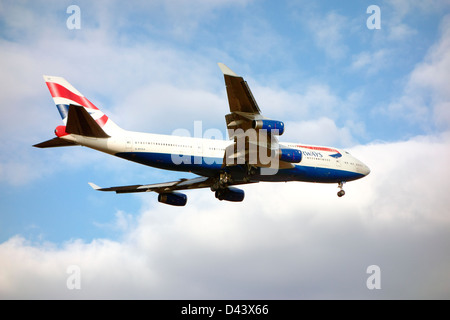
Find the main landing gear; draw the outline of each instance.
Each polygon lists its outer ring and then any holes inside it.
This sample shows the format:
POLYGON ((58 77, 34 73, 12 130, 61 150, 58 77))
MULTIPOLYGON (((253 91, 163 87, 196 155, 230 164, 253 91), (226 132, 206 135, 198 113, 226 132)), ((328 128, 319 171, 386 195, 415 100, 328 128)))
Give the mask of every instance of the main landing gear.
POLYGON ((345 181, 339 182, 338 187, 341 190, 337 192, 339 193, 337 193, 338 197, 341 197, 345 195, 345 191, 343 189, 343 184, 346 182, 345 181))
POLYGON ((221 171, 219 175, 216 179, 214 184, 210 187, 211 191, 215 192, 215 197, 220 200, 229 200, 230 188, 229 190, 228 185, 232 183, 232 179, 231 174, 225 171, 221 171))
POLYGON ((252 165, 248 164, 246 164, 246 170, 245 175, 243 179, 246 183, 247 182, 251 181, 252 176, 256 175, 258 171, 258 168, 252 165))
POLYGON ((215 182, 211 187, 211 191, 215 192, 221 189, 223 189, 227 187, 230 182, 231 184, 231 174, 227 173, 229 172, 222 171, 219 176, 220 177, 216 178, 215 182))

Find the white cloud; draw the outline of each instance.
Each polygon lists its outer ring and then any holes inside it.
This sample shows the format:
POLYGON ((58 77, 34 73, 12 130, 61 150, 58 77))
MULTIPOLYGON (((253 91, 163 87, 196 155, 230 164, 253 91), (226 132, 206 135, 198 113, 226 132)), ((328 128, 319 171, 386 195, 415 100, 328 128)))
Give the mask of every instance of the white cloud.
POLYGON ((423 62, 419 63, 409 75, 403 94, 400 98, 389 105, 388 110, 392 115, 404 117, 412 123, 427 127, 434 126, 444 130, 450 126, 450 112, 448 107, 450 103, 450 95, 448 89, 448 84, 450 81, 450 16, 446 16, 441 23, 441 36, 437 43, 430 48, 423 62))
POLYGON ((325 117, 321 117, 320 119, 314 120, 295 122, 286 121, 286 135, 283 135, 283 141, 295 142, 331 146, 346 146, 344 147, 355 145, 355 141, 348 125, 340 129, 332 119, 325 117))
POLYGON ((386 6, 382 5, 382 21, 383 28, 387 29, 387 39, 394 42, 409 40, 413 36, 418 34, 418 30, 415 23, 415 17, 419 12, 423 17, 435 13, 447 12, 450 7, 450 0, 435 0, 419 1, 397 0, 386 0, 385 2, 386 6), (388 17, 387 19, 383 17, 388 17))
POLYGON ((142 86, 127 95, 127 98, 116 104, 120 106, 116 112, 115 116, 121 121, 120 125, 124 128, 128 130, 170 134, 174 130, 181 127, 188 129, 193 133, 193 122, 196 120, 221 124, 220 128, 225 128, 225 122, 223 117, 227 112, 228 107, 226 98, 220 97, 206 90, 176 86, 168 84, 152 84, 147 86, 142 86))
POLYGON ((282 117, 288 117, 292 120, 303 119, 309 119, 322 117, 339 118, 356 120, 356 116, 353 112, 360 98, 359 92, 353 92, 346 97, 342 97, 326 84, 312 82, 304 84, 299 88, 289 88, 288 90, 274 86, 270 87, 262 86, 256 83, 250 84, 253 93, 261 109, 268 117, 272 117, 272 114, 282 117))
POLYGON ((142 195, 143 207, 131 226, 128 217, 119 212, 113 226, 126 226, 121 242, 98 238, 88 243, 73 239, 59 247, 49 244, 30 243, 18 235, 0 245, 0 298, 139 298, 162 299, 248 299, 349 298, 450 298, 450 290, 441 283, 449 283, 448 266, 450 259, 448 254, 450 218, 448 211, 450 201, 446 194, 449 187, 447 159, 450 155, 450 133, 434 137, 418 137, 406 142, 373 144, 354 148, 350 152, 368 164, 373 171, 367 178, 344 185, 347 192, 345 198, 337 198, 337 186, 302 183, 263 183, 245 186, 246 198, 243 203, 218 202, 209 190, 190 191, 188 205, 183 208, 174 208, 157 203, 153 194, 142 195), (366 288, 366 268, 374 263, 381 267, 382 289, 374 292, 366 288), (69 265, 78 265, 81 271, 81 290, 69 290, 66 286, 69 265))
POLYGON ((434 120, 437 125, 447 127, 450 123, 450 109, 446 107, 450 104, 450 94, 448 90, 448 84, 450 80, 450 16, 447 16, 441 24, 442 35, 438 43, 430 49, 424 61, 415 68, 411 74, 408 85, 408 93, 415 93, 425 91, 425 96, 429 96, 431 101, 431 106, 433 109, 434 120))
POLYGON ((373 52, 364 51, 358 54, 353 56, 353 61, 351 65, 351 69, 358 71, 364 70, 368 75, 372 75, 378 73, 378 71, 386 67, 389 63, 389 50, 385 49, 381 49, 373 52))
POLYGON ((172 23, 171 33, 178 38, 181 39, 191 36, 193 32, 197 29, 200 22, 211 21, 214 16, 215 12, 218 8, 225 8, 229 6, 240 7, 245 7, 248 3, 254 0, 247 0, 243 1, 235 0, 230 1, 224 0, 216 0, 212 1, 204 0, 187 1, 179 0, 174 1, 160 1, 169 19, 172 23))
POLYGON ((348 23, 347 18, 335 12, 330 12, 324 17, 317 16, 311 17, 308 21, 308 27, 313 33, 316 44, 319 48, 323 49, 327 56, 333 59, 342 59, 346 54, 349 48, 343 42, 343 33, 345 32, 345 28, 348 23))
POLYGON ((261 109, 267 117, 274 119, 280 119, 285 122, 286 126, 285 132, 280 141, 298 142, 323 145, 332 145, 336 144, 347 147, 356 144, 358 137, 365 136, 365 128, 356 111, 361 100, 361 93, 356 91, 343 98, 333 91, 328 85, 317 83, 305 84, 298 92, 293 87, 288 90, 274 87, 265 87, 255 84, 252 89, 261 109))
POLYGON ((415 227, 428 229, 432 225, 441 223, 446 224, 450 223, 450 215, 446 214, 450 203, 445 195, 448 183, 446 178, 450 172, 444 160, 450 155, 450 137, 448 132, 438 136, 420 136, 405 142, 379 144, 356 148, 352 152, 361 156, 369 167, 373 169, 371 175, 368 179, 369 187, 374 190, 371 211, 380 218, 390 221, 402 221, 414 224, 415 227), (374 173, 382 169, 383 172, 374 173))
POLYGON ((99 223, 95 222, 94 225, 100 228, 101 228, 114 231, 118 231, 122 233, 125 233, 134 228, 136 224, 133 215, 131 214, 126 213, 122 211, 117 211, 115 215, 115 219, 114 222, 104 223, 99 223))
POLYGON ((450 6, 450 0, 433 0, 419 1, 397 0, 387 0, 386 3, 394 9, 396 13, 400 18, 404 18, 405 16, 413 11, 418 11, 428 13, 444 10, 450 6))
POLYGON ((284 34, 277 32, 272 23, 266 19, 260 17, 256 15, 250 15, 239 24, 230 24, 230 32, 231 36, 226 38, 221 46, 234 57, 239 65, 244 61, 252 61, 250 62, 261 61, 262 67, 274 65, 277 61, 283 60, 286 63, 292 59, 291 53, 285 51, 286 45, 284 34))
POLYGON ((388 39, 394 41, 403 41, 407 39, 416 34, 417 34, 417 31, 413 28, 407 25, 408 24, 400 23, 400 22, 396 24, 392 23, 391 24, 388 28, 389 32, 388 35, 388 39))

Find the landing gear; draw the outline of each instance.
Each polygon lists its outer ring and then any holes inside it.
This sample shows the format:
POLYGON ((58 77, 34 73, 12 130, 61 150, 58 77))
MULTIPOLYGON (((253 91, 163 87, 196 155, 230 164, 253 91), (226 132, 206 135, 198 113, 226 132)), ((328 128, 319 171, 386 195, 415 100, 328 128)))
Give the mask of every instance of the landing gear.
POLYGON ((258 170, 258 168, 252 165, 248 164, 246 164, 246 168, 245 175, 243 179, 246 182, 250 182, 252 177, 253 176, 257 174, 258 170))
POLYGON ((232 183, 232 179, 231 174, 225 171, 221 171, 219 175, 220 176, 216 178, 215 182, 211 187, 211 191, 215 192, 215 197, 221 201, 223 200, 227 200, 230 192, 228 185, 232 183))
POLYGON ((223 171, 221 171, 219 177, 215 179, 215 183, 211 186, 211 191, 215 192, 221 189, 223 189, 225 188, 232 182, 231 175, 230 173, 223 171))
POLYGON ((246 170, 247 176, 252 176, 256 174, 257 172, 257 167, 253 166, 254 165, 247 164, 246 166, 246 170))
POLYGON ((341 182, 339 182, 338 187, 340 190, 340 192, 339 190, 337 194, 339 198, 340 197, 341 197, 345 195, 345 191, 343 189, 343 185, 345 182, 343 181, 341 182))
POLYGON ((219 185, 222 187, 226 187, 230 182, 231 184, 231 174, 230 174, 227 172, 221 172, 219 178, 219 185))

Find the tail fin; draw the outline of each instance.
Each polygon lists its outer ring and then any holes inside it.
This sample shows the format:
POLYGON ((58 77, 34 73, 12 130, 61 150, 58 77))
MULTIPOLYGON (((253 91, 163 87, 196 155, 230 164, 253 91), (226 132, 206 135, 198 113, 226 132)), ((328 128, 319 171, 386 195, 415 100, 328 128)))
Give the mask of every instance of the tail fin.
POLYGON ((44 79, 51 94, 57 108, 65 125, 67 126, 70 112, 68 111, 75 108, 69 108, 69 106, 80 106, 84 107, 85 114, 91 117, 105 133, 111 136, 117 131, 122 130, 112 120, 85 97, 67 81, 61 77, 43 75, 44 79))

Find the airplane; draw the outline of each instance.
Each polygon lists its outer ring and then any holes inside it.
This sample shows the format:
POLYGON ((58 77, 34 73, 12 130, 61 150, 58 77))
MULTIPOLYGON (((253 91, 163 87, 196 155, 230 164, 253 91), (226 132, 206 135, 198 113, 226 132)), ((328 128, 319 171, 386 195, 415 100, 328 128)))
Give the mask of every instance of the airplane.
POLYGON ((35 145, 33 147, 44 148, 81 145, 134 162, 161 169, 195 173, 197 177, 168 182, 110 187, 102 188, 91 182, 89 184, 94 190, 120 193, 154 192, 158 193, 158 202, 175 206, 186 206, 188 196, 178 191, 203 188, 210 188, 219 200, 238 202, 244 201, 244 191, 235 186, 261 182, 279 182, 298 181, 320 183, 337 183, 339 190, 337 194, 340 198, 345 194, 343 183, 366 177, 371 171, 365 164, 346 151, 337 148, 311 145, 300 143, 283 143, 278 141, 284 130, 284 122, 264 117, 246 81, 235 73, 223 63, 218 63, 224 77, 230 112, 225 117, 229 140, 207 139, 135 132, 122 129, 62 77, 43 75, 44 79, 63 121, 63 125, 55 127, 55 138, 35 145))

